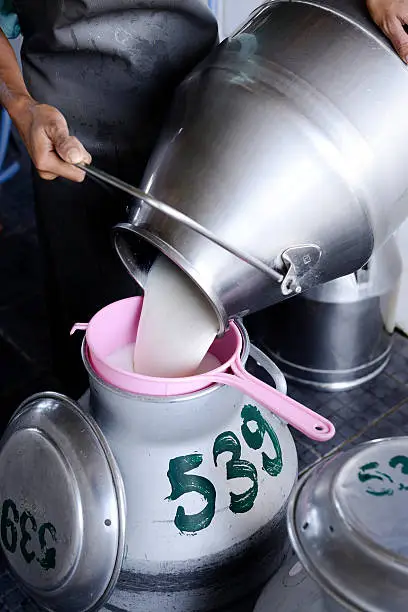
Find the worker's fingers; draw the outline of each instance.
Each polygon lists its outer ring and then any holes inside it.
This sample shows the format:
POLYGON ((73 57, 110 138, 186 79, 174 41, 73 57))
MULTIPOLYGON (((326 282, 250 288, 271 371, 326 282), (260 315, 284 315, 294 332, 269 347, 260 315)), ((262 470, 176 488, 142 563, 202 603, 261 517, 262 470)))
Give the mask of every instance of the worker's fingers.
POLYGON ((39 175, 42 179, 51 181, 56 179, 58 175, 50 173, 51 172, 39 171, 38 169, 38 173, 39 175))
POLYGON ((401 59, 406 63, 408 63, 408 35, 404 28, 405 21, 405 17, 400 16, 386 19, 383 25, 384 32, 390 40, 401 59))
POLYGON ((33 162, 41 177, 47 180, 52 180, 59 176, 77 182, 82 182, 85 177, 85 173, 71 164, 63 160, 56 152, 54 143, 49 137, 43 126, 38 129, 34 129, 31 138, 31 155, 33 162))
POLYGON ((47 180, 52 180, 58 177, 65 178, 75 182, 82 182, 85 177, 85 173, 71 164, 65 162, 53 151, 33 157, 34 163, 41 177, 47 180))
POLYGON ((74 137, 70 136, 68 126, 64 117, 57 109, 44 105, 39 105, 34 108, 29 140, 31 157, 41 177, 48 181, 60 176, 79 183, 85 179, 85 173, 73 165, 81 162, 87 164, 91 163, 91 157, 80 142, 74 137))
POLYGON ((80 142, 70 135, 67 123, 63 115, 54 107, 30 100, 28 105, 24 107, 15 121, 32 160, 41 177, 46 180, 52 180, 60 176, 79 183, 84 180, 86 174, 73 164, 81 162, 87 164, 91 163, 91 157, 80 142))
POLYGON ((406 63, 408 63, 408 35, 403 26, 408 23, 408 0, 366 0, 368 9, 373 20, 389 39, 400 57, 406 63))
POLYGON ((90 164, 92 160, 90 155, 77 138, 70 136, 67 129, 58 129, 52 136, 52 140, 56 151, 60 158, 66 162, 72 164, 82 163, 86 164, 90 164))

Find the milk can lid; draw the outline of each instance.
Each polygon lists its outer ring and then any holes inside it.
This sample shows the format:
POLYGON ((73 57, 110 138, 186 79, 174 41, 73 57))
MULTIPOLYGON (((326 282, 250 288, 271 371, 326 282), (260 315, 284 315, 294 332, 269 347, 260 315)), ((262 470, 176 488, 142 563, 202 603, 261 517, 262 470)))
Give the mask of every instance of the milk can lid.
POLYGON ((291 540, 297 555, 312 577, 334 598, 351 609, 372 612, 406 612, 408 597, 408 437, 398 437, 391 439, 377 440, 357 447, 350 451, 338 455, 318 465, 299 484, 290 504, 288 515, 288 523, 291 540))
POLYGON ((16 578, 37 603, 49 610, 60 612, 76 611, 81 612, 99 609, 109 597, 118 579, 124 553, 125 499, 123 484, 117 464, 101 431, 93 419, 69 398, 55 393, 44 393, 29 398, 19 408, 13 417, 0 444, 0 541, 1 547, 16 578))

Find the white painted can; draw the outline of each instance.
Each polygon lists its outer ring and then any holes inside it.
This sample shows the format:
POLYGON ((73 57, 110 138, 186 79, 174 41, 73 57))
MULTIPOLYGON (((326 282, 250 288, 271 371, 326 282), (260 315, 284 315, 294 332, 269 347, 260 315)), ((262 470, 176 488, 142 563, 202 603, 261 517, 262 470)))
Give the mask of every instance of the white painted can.
MULTIPOLYGON (((125 486, 127 506, 125 558, 117 587, 105 609, 112 611, 175 612, 246 611, 252 610, 260 588, 279 569, 288 550, 286 526, 286 508, 288 499, 297 477, 297 456, 293 439, 286 424, 234 388, 215 385, 206 390, 172 398, 156 398, 132 395, 104 383, 94 372, 85 356, 85 364, 90 375, 91 411, 102 430, 118 463, 125 486)), ((271 363, 271 372, 276 375, 276 367, 271 363)))

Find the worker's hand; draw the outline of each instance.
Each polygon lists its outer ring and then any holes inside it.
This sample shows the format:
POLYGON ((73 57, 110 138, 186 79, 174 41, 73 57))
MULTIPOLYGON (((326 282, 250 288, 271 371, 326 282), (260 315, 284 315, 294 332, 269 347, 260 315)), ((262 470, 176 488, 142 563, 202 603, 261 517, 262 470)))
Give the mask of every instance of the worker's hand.
POLYGON ((403 26, 408 23, 408 0, 367 0, 367 6, 373 20, 390 40, 399 55, 404 62, 408 64, 408 35, 403 26))
POLYGON ((70 136, 67 122, 61 113, 54 107, 37 103, 30 100, 13 118, 16 125, 23 139, 32 160, 41 177, 47 180, 52 180, 58 177, 63 177, 76 182, 82 182, 85 176, 84 172, 72 165, 81 162, 87 164, 91 163, 91 157, 77 138, 70 136))

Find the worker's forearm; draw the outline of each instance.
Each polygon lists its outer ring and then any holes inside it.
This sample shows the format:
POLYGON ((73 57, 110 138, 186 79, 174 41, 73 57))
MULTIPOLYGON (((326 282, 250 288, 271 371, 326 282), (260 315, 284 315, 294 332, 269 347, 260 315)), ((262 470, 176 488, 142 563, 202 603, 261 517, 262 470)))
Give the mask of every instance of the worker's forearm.
POLYGON ((62 114, 55 108, 44 104, 40 104, 29 95, 14 51, 0 28, 0 104, 7 109, 25 144, 32 160, 40 175, 44 179, 51 180, 59 176, 75 181, 82 181, 85 177, 85 173, 72 164, 81 163, 91 164, 91 157, 80 142, 74 137, 69 135, 69 129, 66 121, 62 114))
POLYGON ((0 105, 6 108, 13 120, 18 119, 19 115, 29 108, 30 105, 34 102, 29 94, 25 85, 21 71, 13 49, 0 28, 0 105))

